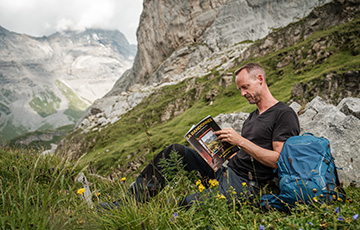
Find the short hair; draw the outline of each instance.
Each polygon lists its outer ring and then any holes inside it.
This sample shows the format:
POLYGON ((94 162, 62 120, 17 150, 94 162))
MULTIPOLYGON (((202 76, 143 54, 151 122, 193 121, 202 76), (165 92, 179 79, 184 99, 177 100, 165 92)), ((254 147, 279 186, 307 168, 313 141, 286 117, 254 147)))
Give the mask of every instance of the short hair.
POLYGON ((235 76, 236 76, 244 69, 246 69, 248 73, 252 72, 253 70, 257 70, 261 72, 261 73, 264 77, 264 79, 266 79, 265 72, 264 68, 259 64, 257 63, 248 63, 238 69, 234 72, 235 76))

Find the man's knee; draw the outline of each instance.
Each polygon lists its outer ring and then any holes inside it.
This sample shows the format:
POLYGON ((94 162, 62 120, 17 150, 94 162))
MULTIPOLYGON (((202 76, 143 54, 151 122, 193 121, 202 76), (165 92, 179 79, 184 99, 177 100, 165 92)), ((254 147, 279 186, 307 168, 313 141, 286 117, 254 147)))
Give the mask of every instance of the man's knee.
POLYGON ((182 156, 184 156, 185 148, 183 145, 175 143, 175 144, 170 145, 171 150, 177 153, 182 156))
POLYGON ((185 146, 181 145, 182 144, 178 144, 174 143, 176 144, 172 144, 167 147, 159 154, 161 158, 169 158, 171 153, 172 152, 176 152, 179 156, 184 157, 185 155, 185 146))

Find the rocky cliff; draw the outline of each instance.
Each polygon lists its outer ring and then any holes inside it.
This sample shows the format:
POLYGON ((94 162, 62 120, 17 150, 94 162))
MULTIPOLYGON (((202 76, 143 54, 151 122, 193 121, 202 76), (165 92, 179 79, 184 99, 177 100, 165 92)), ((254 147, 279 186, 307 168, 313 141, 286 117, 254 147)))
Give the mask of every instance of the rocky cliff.
POLYGON ((86 108, 96 99, 105 95, 125 70, 131 67, 136 51, 136 47, 129 44, 123 34, 118 31, 110 31, 90 29, 82 32, 68 31, 54 34, 48 37, 37 38, 21 34, 13 33, 0 27, 0 135, 0 139, 5 141, 22 134, 40 129, 54 129, 67 125, 74 125, 86 108))
MULTIPOLYGON (((93 104, 85 113, 84 118, 93 115, 93 111, 98 111, 110 121, 115 120, 114 116, 119 116, 135 106, 155 89, 164 85, 174 84, 186 78, 203 76, 209 72, 215 67, 225 70, 231 68, 234 61, 248 45, 239 43, 246 41, 254 41, 264 37, 271 31, 277 28, 282 27, 300 19, 309 14, 311 10, 328 2, 324 0, 284 1, 277 1, 261 0, 257 1, 237 0, 216 0, 206 1, 202 0, 188 1, 156 1, 144 0, 144 7, 137 32, 138 44, 138 50, 134 62, 133 67, 122 76, 107 95, 93 104)), ((85 120, 83 125, 89 123, 85 120)))

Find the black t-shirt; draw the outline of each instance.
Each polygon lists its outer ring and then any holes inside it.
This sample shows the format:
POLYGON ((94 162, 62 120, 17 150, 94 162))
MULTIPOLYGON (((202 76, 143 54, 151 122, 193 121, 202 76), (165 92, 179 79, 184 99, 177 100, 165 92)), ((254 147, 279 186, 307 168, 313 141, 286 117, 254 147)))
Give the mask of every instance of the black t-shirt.
MULTIPOLYGON (((241 135, 255 144, 266 149, 273 150, 272 141, 286 141, 289 137, 299 135, 300 129, 298 118, 293 109, 289 107, 282 102, 279 102, 259 115, 258 109, 251 113, 243 125, 241 135)), ((246 151, 241 149, 229 162, 228 166, 232 168, 239 176, 259 182, 263 181, 270 180, 275 176, 274 169, 260 163, 251 157, 246 151), (250 173, 253 178, 249 178, 249 171, 250 173)))

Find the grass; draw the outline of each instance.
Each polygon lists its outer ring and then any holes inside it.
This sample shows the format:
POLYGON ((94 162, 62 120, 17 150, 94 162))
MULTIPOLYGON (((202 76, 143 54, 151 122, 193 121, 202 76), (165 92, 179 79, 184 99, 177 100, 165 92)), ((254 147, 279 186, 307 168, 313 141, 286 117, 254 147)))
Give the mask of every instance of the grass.
POLYGON ((2 229, 45 229, 49 228, 56 229, 61 229, 62 227, 73 223, 73 219, 65 217, 67 214, 72 217, 77 215, 72 211, 76 209, 80 210, 83 206, 72 191, 74 187, 73 182, 73 178, 76 174, 76 167, 65 161, 56 158, 45 156, 40 156, 39 152, 29 149, 1 149, 0 174, 1 183, 0 184, 1 199, 0 203, 1 211, 1 218, 0 225, 2 229))
POLYGON ((355 215, 360 213, 360 189, 356 187, 346 187, 347 199, 344 203, 335 201, 328 204, 317 202, 309 206, 299 204, 289 213, 272 210, 266 211, 252 205, 250 200, 240 203, 234 196, 228 202, 217 194, 217 190, 215 185, 211 198, 208 193, 201 206, 195 205, 188 209, 177 205, 177 199, 200 190, 196 183, 198 179, 194 173, 185 172, 180 165, 176 165, 176 174, 168 167, 168 178, 172 178, 168 185, 155 197, 144 203, 138 203, 127 193, 131 180, 130 178, 115 177, 111 180, 102 179, 91 173, 92 165, 80 169, 78 162, 73 162, 53 156, 41 156, 38 152, 31 149, 16 149, 2 148, 0 152, 0 229, 7 229, 301 229, 360 229, 360 222, 355 215), (84 172, 91 185, 93 207, 92 209, 77 192, 83 185, 74 181, 80 172, 84 172), (121 208, 110 211, 98 211, 96 205, 100 202, 111 202, 116 200, 122 203, 121 208))

